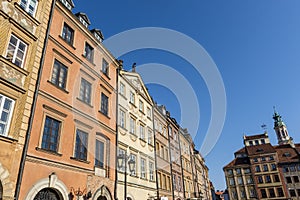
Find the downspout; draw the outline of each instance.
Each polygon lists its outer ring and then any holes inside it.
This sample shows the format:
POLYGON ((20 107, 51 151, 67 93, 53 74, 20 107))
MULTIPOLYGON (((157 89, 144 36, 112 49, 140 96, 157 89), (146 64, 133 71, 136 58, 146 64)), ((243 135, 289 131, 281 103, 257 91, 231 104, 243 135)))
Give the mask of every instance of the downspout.
POLYGON ((119 90, 118 92, 119 84, 118 86, 119 74, 122 67, 122 63, 123 63, 120 59, 119 64, 118 68, 117 66, 116 81, 116 113, 116 137, 115 146, 116 144, 115 153, 115 177, 114 194, 114 199, 117 200, 118 200, 117 196, 117 192, 118 176, 118 171, 117 166, 118 160, 118 107, 119 109, 118 102, 118 98, 119 90))
MULTIPOLYGON (((194 156, 192 155, 191 148, 189 148, 190 150, 190 158, 191 162, 192 174, 192 181, 194 188, 194 194, 193 194, 195 198, 197 198, 196 191, 196 184, 194 176, 195 177, 194 171, 194 167, 192 167, 196 165, 194 164, 193 166, 194 156)), ((191 147, 191 144, 189 144, 189 147, 191 147)), ((194 150, 194 147, 193 148, 194 150)))
POLYGON ((15 199, 17 200, 19 197, 21 184, 23 175, 26 157, 28 149, 29 142, 31 129, 32 129, 32 125, 34 116, 34 112, 36 108, 36 102, 38 94, 38 90, 40 86, 41 75, 43 70, 44 61, 44 57, 46 52, 48 41, 50 31, 50 27, 53 19, 54 8, 55 6, 56 0, 52 1, 51 9, 49 15, 49 22, 47 26, 47 29, 43 47, 41 60, 40 65, 38 72, 38 76, 37 80, 33 99, 33 103, 31 108, 31 112, 29 120, 29 124, 27 132, 25 139, 25 142, 23 150, 21 159, 19 172, 18 174, 16 188, 15 195, 15 199))
POLYGON ((170 161, 169 159, 170 163, 170 167, 172 184, 172 196, 173 200, 175 200, 175 190, 174 185, 177 184, 173 182, 173 172, 172 168, 173 169, 172 165, 172 161, 171 157, 172 159, 171 145, 170 138, 169 127, 170 125, 168 121, 167 124, 168 122, 167 126, 168 130, 167 129, 168 135, 169 151, 169 153, 170 157, 169 155, 170 161))
POLYGON ((156 132, 154 120, 154 114, 155 102, 152 107, 152 114, 153 130, 153 142, 154 150, 155 166, 156 181, 157 195, 157 200, 161 199, 159 197, 159 191, 158 176, 157 158, 156 149, 156 136, 155 138, 156 132))
POLYGON ((180 135, 181 133, 180 132, 180 128, 178 132, 179 134, 178 136, 179 140, 179 145, 180 159, 181 168, 182 178, 183 189, 184 199, 186 199, 186 194, 185 193, 186 191, 185 190, 184 175, 182 164, 182 159, 181 150, 180 135))

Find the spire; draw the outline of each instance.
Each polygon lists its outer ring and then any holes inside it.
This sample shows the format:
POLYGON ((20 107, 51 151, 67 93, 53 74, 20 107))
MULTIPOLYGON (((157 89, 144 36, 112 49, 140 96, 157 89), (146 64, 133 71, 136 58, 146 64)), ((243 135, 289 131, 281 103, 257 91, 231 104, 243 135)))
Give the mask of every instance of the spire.
POLYGON ((279 146, 281 144, 287 144, 291 143, 291 139, 288 133, 287 128, 285 124, 282 119, 281 115, 276 111, 275 106, 273 107, 274 111, 273 117, 274 121, 274 129, 276 132, 277 137, 279 146))

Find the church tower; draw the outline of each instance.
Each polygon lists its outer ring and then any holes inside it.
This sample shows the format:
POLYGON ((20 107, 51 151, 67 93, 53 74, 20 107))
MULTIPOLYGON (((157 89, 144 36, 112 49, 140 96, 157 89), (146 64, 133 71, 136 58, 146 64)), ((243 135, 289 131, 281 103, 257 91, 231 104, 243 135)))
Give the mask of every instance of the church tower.
POLYGON ((276 111, 274 107, 274 113, 273 117, 274 121, 274 129, 276 133, 279 145, 286 144, 291 144, 293 142, 291 137, 289 136, 287 128, 280 115, 276 111))

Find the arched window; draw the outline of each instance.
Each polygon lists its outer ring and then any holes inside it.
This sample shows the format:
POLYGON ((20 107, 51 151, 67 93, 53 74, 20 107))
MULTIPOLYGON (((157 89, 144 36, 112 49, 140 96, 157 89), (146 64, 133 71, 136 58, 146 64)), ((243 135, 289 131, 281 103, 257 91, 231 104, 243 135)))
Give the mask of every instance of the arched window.
POLYGON ((3 196, 3 189, 1 181, 0 182, 0 200, 2 200, 3 196))
POLYGON ((132 198, 131 197, 127 197, 127 200, 132 200, 132 198))
POLYGON ((35 200, 62 200, 62 199, 56 190, 55 190, 51 188, 45 188, 43 189, 37 193, 37 194, 34 199, 35 200))
POLYGON ((96 199, 99 200, 106 200, 108 199, 104 196, 100 196, 96 199))

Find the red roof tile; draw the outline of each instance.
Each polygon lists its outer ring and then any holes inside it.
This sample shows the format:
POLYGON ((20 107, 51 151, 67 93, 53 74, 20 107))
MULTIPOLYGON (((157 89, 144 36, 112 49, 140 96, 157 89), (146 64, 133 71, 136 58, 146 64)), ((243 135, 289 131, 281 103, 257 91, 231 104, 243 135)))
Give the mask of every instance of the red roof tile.
POLYGON ((265 144, 250 146, 246 146, 246 150, 249 156, 262 154, 275 153, 276 153, 275 149, 272 145, 268 143, 269 144, 265 144))

